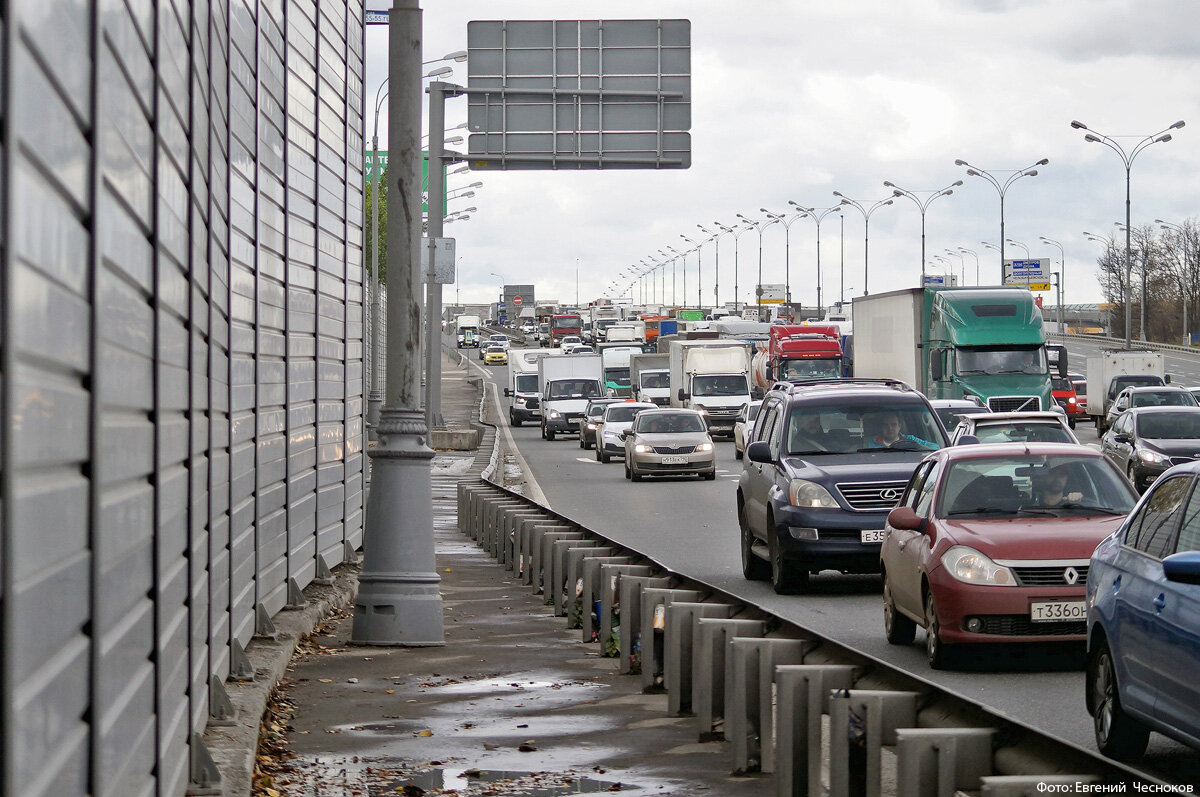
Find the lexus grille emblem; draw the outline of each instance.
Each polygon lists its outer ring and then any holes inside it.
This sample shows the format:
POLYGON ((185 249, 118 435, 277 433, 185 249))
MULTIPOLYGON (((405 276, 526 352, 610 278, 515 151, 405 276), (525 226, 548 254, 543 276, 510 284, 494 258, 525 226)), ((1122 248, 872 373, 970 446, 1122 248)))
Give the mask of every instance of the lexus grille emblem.
POLYGON ((888 488, 881 490, 880 497, 885 500, 897 500, 900 496, 900 491, 893 488, 888 488))
POLYGON ((1063 574, 1064 581, 1069 585, 1075 585, 1079 579, 1079 572, 1073 567, 1067 567, 1063 574))

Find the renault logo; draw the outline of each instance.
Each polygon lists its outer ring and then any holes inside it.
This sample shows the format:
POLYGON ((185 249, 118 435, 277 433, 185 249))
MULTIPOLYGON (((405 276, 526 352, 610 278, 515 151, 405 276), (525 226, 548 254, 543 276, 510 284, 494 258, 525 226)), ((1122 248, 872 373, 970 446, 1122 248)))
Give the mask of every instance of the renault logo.
POLYGON ((1079 579, 1079 572, 1073 567, 1067 567, 1063 574, 1064 581, 1069 585, 1075 585, 1079 579))
POLYGON ((886 488, 880 491, 880 497, 884 500, 894 501, 899 499, 901 492, 894 488, 886 488))

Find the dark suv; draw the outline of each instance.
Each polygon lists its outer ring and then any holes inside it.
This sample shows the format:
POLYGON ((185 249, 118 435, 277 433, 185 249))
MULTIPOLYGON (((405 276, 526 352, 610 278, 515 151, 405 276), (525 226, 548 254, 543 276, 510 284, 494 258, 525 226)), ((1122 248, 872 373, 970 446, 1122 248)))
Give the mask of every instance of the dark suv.
POLYGON ((747 445, 736 498, 741 537, 741 555, 744 577, 754 580, 770 579, 776 592, 783 594, 805 590, 810 574, 828 568, 846 573, 878 573, 880 548, 887 514, 895 505, 916 466, 928 452, 948 445, 947 437, 927 398, 901 381, 873 379, 843 379, 795 384, 779 383, 767 393, 747 445))

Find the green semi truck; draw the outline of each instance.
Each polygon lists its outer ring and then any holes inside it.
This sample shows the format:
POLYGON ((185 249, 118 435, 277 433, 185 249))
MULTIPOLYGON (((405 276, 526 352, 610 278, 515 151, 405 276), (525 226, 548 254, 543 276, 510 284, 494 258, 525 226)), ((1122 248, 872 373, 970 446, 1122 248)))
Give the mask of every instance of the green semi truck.
MULTIPOLYGON (((978 398, 993 412, 1052 410, 1054 405, 1042 312, 1030 291, 1022 287, 925 288, 901 290, 856 298, 853 303, 854 377, 899 378, 932 398, 978 398)), ((1064 375, 1067 367, 1065 356, 1055 366, 1064 375)))

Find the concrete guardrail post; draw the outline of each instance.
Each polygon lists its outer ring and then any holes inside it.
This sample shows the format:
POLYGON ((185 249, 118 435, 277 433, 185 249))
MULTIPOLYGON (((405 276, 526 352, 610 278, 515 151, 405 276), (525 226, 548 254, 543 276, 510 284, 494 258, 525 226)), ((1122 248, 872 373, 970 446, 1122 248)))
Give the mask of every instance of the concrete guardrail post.
POLYGON ((730 640, 737 638, 763 637, 766 632, 766 624, 760 619, 742 618, 724 619, 698 618, 693 643, 693 690, 692 707, 697 718, 699 742, 706 742, 724 738, 726 707, 727 653, 730 640))
POLYGON ((641 674, 641 644, 642 614, 641 610, 643 591, 649 588, 670 588, 674 586, 674 579, 669 576, 639 576, 622 574, 619 579, 618 588, 618 601, 621 608, 621 632, 619 636, 619 648, 618 655, 621 674, 641 674))
POLYGON ((672 716, 687 716, 693 714, 693 661, 695 653, 695 632, 696 622, 700 617, 730 618, 738 608, 728 603, 674 602, 667 609, 664 641, 666 650, 664 672, 664 681, 672 685, 668 693, 668 713, 672 716))
POLYGON ((562 613, 567 619, 567 628, 571 629, 583 627, 583 562, 587 559, 597 557, 617 557, 623 553, 622 549, 612 546, 601 545, 596 547, 568 549, 565 558, 565 575, 564 590, 561 596, 562 613))
POLYGON ((516 571, 517 532, 524 520, 541 520, 544 516, 544 512, 524 504, 520 509, 508 513, 503 526, 499 562, 504 565, 507 570, 516 571))
POLYGON ((642 591, 640 618, 641 683, 643 691, 650 692, 673 688, 665 680, 665 654, 664 639, 667 608, 675 602, 699 602, 706 594, 696 590, 677 589, 647 588, 642 591))
POLYGON ((828 714, 831 690, 852 688, 855 669, 852 665, 781 665, 776 667, 777 700, 776 705, 775 775, 777 797, 819 797, 823 794, 822 773, 822 715, 828 714))
POLYGON ((533 527, 533 534, 531 560, 527 582, 531 584, 535 594, 543 592, 549 597, 548 585, 553 561, 553 543, 560 541, 582 541, 587 539, 587 533, 555 525, 539 525, 533 527))
POLYGON ((919 693, 913 692, 870 690, 847 690, 832 694, 830 702, 830 744, 829 748, 830 774, 829 797, 881 797, 881 754, 883 746, 896 746, 896 729, 915 727, 919 693))
POLYGON ((641 564, 601 564, 599 580, 600 623, 599 640, 601 644, 601 655, 608 657, 615 657, 619 655, 621 630, 625 623, 622 616, 622 606, 620 602, 620 584, 623 577, 630 576, 651 576, 655 571, 653 566, 641 564))
POLYGON ((972 728, 903 728, 896 731, 897 776, 897 793, 902 794, 927 795, 931 797, 953 797, 960 789, 974 791, 979 789, 983 777, 991 774, 992 742, 994 729, 972 728))
POLYGON ((588 643, 602 641, 601 630, 603 618, 600 605, 602 588, 601 569, 604 565, 634 565, 644 561, 632 556, 589 557, 582 561, 580 581, 582 585, 580 594, 581 642, 588 643))
POLYGON ((805 640, 777 638, 734 638, 729 641, 726 687, 725 739, 732 743, 733 771, 736 775, 751 772, 774 772, 774 751, 773 690, 775 666, 782 664, 802 664, 805 650, 813 644, 805 640))
POLYGON ((597 548, 603 545, 602 541, 586 537, 580 540, 566 539, 556 540, 551 543, 551 559, 543 564, 547 569, 543 572, 550 577, 542 582, 545 602, 552 604, 554 616, 564 616, 565 612, 564 594, 566 590, 567 566, 568 551, 585 548, 597 548))
POLYGON ((535 562, 540 564, 540 551, 541 541, 545 533, 551 531, 571 531, 570 526, 543 519, 524 522, 519 530, 519 576, 522 584, 533 586, 535 594, 540 590, 540 571, 534 569, 535 562))

